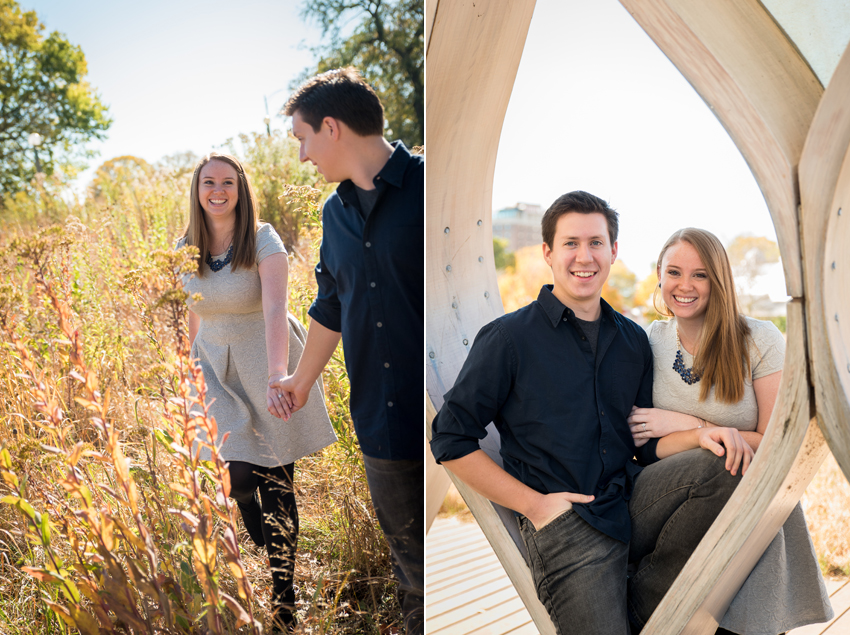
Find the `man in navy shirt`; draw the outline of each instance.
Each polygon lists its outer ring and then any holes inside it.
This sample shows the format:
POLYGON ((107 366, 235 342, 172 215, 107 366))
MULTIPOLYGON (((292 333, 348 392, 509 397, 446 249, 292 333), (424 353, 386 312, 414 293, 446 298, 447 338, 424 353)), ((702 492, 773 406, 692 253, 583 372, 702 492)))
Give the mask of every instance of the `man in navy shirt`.
POLYGON ((424 158, 411 154, 399 140, 391 144, 383 138, 384 110, 377 96, 352 67, 330 71, 310 79, 293 94, 283 109, 292 119, 292 134, 301 142, 300 159, 314 163, 327 181, 341 183, 323 207, 323 238, 316 273, 319 294, 309 311, 311 322, 302 357, 293 375, 271 383, 279 388, 296 410, 306 403, 311 385, 316 381, 342 336, 346 365, 351 385, 350 411, 363 455, 373 505, 393 556, 407 633, 423 632, 424 546, 422 418, 424 294, 424 158))
MULTIPOLYGON (((636 449, 627 420, 633 406, 651 408, 653 373, 651 349, 645 331, 602 301, 601 291, 617 255, 618 214, 603 200, 579 190, 560 197, 543 216, 543 256, 553 273, 554 284, 543 287, 536 301, 481 328, 468 357, 433 424, 432 450, 436 459, 474 489, 491 500, 517 512, 538 594, 560 633, 628 635, 627 572, 632 531, 628 501, 641 489, 641 563, 649 563, 660 528, 698 486, 685 465, 678 473, 682 487, 672 487, 679 499, 670 495, 670 468, 681 467, 683 459, 665 461, 663 469, 640 481, 641 464, 655 463, 657 438, 636 449), (503 470, 477 445, 492 420, 500 433, 503 470)), ((651 611, 668 588, 691 551, 676 548, 673 556, 657 553, 656 571, 642 574, 642 586, 630 600, 651 611)), ((698 541, 726 500, 720 496, 695 522, 680 522, 685 533, 698 541)), ((730 480, 724 464, 706 452, 699 460, 697 481, 702 486, 716 476, 730 480)), ((712 427, 704 432, 703 448, 715 444, 727 433, 712 427)), ((734 482, 721 491, 727 497, 734 488, 734 482)), ((663 547, 676 546, 677 533, 663 547)), ((648 616, 642 613, 635 622, 640 626, 648 616)))

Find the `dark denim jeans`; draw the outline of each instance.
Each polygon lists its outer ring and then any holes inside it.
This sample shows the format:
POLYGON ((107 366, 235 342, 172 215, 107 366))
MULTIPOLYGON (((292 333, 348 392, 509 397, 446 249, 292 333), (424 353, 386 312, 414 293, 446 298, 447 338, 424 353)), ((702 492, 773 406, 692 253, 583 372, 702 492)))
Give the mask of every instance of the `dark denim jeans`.
POLYGON ((364 463, 372 501, 382 530, 389 544, 393 559, 395 574, 399 581, 399 599, 404 615, 405 629, 408 635, 422 635, 424 626, 424 469, 424 462, 416 460, 389 460, 370 457, 363 455, 364 463))
POLYGON ((639 628, 643 627, 741 480, 740 469, 734 477, 725 468, 725 457, 719 457, 704 449, 694 449, 671 456, 649 466, 640 473, 629 505, 632 522, 632 536, 629 552, 630 569, 635 572, 629 577, 628 600, 630 618, 639 628))
POLYGON ((629 635, 626 604, 626 580, 628 561, 628 545, 616 540, 593 528, 573 510, 569 510, 537 531, 526 518, 520 518, 520 528, 529 553, 531 569, 538 596, 546 608, 560 635, 629 635))

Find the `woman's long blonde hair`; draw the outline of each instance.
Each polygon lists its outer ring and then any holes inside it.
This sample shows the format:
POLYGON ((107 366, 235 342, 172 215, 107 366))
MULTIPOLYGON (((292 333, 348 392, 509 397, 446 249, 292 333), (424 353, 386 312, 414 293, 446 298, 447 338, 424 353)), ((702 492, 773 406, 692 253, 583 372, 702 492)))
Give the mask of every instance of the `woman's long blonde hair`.
MULTIPOLYGON (((715 390, 715 397, 722 403, 736 403, 743 398, 745 377, 749 376, 751 370, 749 355, 750 328, 744 316, 740 314, 733 276, 726 251, 716 236, 705 230, 694 228, 685 228, 676 232, 667 240, 658 257, 657 273, 660 281, 665 253, 671 247, 682 242, 687 242, 695 249, 707 272, 710 284, 710 295, 694 361, 694 371, 702 378, 699 399, 704 402, 713 386, 715 390)), ((663 302, 658 306, 658 286, 652 301, 657 311, 666 317, 673 317, 673 312, 663 302)))
POLYGON ((209 251, 211 240, 204 213, 199 197, 199 181, 202 168, 211 161, 220 161, 228 164, 236 170, 238 181, 238 202, 235 209, 236 217, 232 241, 234 249, 231 265, 233 271, 239 268, 251 268, 256 262, 256 234, 259 224, 256 197, 241 162, 231 155, 212 152, 202 158, 195 168, 191 184, 189 221, 184 234, 188 245, 193 245, 200 249, 197 276, 203 276, 205 262, 209 251))

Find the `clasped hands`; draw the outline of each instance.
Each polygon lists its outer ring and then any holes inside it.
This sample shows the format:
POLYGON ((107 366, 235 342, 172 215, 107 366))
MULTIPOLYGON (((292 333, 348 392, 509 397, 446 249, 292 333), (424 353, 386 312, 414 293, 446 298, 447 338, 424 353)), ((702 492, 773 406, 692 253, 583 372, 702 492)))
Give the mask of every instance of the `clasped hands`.
POLYGON ((694 420, 700 420, 690 415, 656 408, 638 408, 633 406, 630 415, 627 419, 636 447, 640 447, 652 438, 660 438, 676 432, 691 430, 697 434, 698 446, 708 450, 719 456, 726 454, 726 469, 734 476, 740 466, 744 475, 754 456, 754 451, 737 429, 720 426, 706 426, 694 430, 694 420))
POLYGON ((267 393, 267 409, 275 417, 288 421, 292 414, 303 408, 309 397, 310 388, 303 389, 296 383, 294 375, 288 375, 281 373, 269 374, 267 393))

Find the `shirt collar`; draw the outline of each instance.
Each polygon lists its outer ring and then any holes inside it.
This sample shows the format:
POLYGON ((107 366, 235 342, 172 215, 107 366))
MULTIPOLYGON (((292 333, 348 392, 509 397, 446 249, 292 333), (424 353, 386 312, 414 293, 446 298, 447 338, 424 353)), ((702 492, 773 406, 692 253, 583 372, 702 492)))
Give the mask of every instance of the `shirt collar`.
MULTIPOLYGON (((376 187, 380 187, 379 182, 383 181, 396 187, 401 187, 407 166, 412 156, 402 141, 398 140, 391 143, 394 150, 386 163, 373 180, 376 187)), ((354 184, 349 178, 338 185, 337 192, 345 205, 353 204, 356 197, 356 190, 354 184)))
MULTIPOLYGON (((558 323, 564 318, 575 318, 575 314, 573 310, 563 304, 553 293, 553 285, 547 284, 542 287, 537 300, 545 312, 553 327, 557 327, 558 323)), ((617 323, 613 316, 616 312, 613 309, 604 299, 600 299, 601 311, 601 315, 609 317, 610 321, 615 324, 617 323)))
POLYGON ((412 156, 402 141, 398 140, 391 143, 394 150, 390 158, 378 174, 373 181, 377 185, 377 180, 382 180, 394 186, 398 187, 402 186, 404 174, 407 168, 409 161, 412 156))

